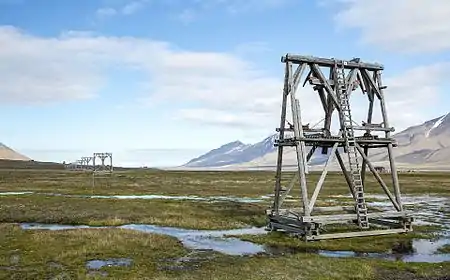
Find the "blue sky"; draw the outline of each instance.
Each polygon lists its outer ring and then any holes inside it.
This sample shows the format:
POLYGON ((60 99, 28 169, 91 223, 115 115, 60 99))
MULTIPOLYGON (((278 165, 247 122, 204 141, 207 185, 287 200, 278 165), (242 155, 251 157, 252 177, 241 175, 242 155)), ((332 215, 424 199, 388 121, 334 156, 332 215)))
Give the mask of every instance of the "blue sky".
MULTIPOLYGON (((450 1, 435 0, 433 7, 428 1, 304 0, 50 0, 0 0, 0 117, 4 120, 1 142, 37 160, 72 161, 95 152, 110 151, 115 154, 115 164, 161 166, 181 164, 195 156, 230 141, 256 142, 273 133, 278 121, 283 73, 280 57, 287 52, 317 56, 347 58, 359 57, 367 61, 377 61, 385 65, 384 78, 389 87, 386 93, 391 122, 399 130, 449 112, 450 99, 445 89, 449 77, 446 69, 450 60, 450 1)), ((320 104, 310 92, 303 94, 304 119, 309 122, 319 121, 320 104)))

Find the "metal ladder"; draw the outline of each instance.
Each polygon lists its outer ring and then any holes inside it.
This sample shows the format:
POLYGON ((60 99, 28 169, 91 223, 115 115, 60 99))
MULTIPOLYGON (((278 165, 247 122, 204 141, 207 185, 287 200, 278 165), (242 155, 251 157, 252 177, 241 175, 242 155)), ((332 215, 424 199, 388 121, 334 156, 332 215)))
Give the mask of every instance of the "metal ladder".
POLYGON ((356 209, 358 225, 361 229, 365 229, 369 228, 369 222, 367 214, 367 209, 364 194, 364 190, 361 175, 361 168, 358 161, 358 157, 351 114, 349 99, 349 95, 347 89, 347 84, 345 74, 345 68, 344 61, 338 66, 336 62, 336 78, 337 86, 336 84, 337 97, 339 101, 341 109, 341 124, 342 126, 345 144, 345 148, 348 158, 350 170, 349 170, 355 196, 356 204, 356 209))

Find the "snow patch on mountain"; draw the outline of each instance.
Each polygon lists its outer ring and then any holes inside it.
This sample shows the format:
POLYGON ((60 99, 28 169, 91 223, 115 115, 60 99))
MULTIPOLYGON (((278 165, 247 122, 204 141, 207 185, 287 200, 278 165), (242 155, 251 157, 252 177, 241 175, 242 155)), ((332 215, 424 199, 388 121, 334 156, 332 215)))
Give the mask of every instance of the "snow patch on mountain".
POLYGON ((432 131, 437 128, 442 124, 444 120, 449 114, 447 114, 443 116, 437 120, 431 128, 431 129, 427 131, 425 137, 428 138, 431 132, 432 131))

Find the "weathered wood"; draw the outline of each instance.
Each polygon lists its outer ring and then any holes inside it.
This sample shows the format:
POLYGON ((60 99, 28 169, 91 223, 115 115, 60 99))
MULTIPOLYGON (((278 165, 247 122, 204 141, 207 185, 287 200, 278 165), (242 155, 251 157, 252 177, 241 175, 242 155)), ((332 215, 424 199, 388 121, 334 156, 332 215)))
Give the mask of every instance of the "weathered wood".
MULTIPOLYGON (((304 141, 306 143, 311 142, 333 143, 330 145, 332 145, 337 142, 341 143, 345 143, 343 139, 325 138, 324 137, 318 138, 320 137, 314 138, 310 138, 306 136, 306 137, 295 138, 300 141, 304 141)), ((363 145, 366 144, 386 144, 393 143, 396 141, 392 139, 385 139, 381 138, 379 139, 357 139, 356 142, 363 145)), ((280 140, 279 139, 278 144, 286 144, 284 142, 280 140)), ((289 144, 288 142, 286 146, 294 146, 289 144)), ((288 139, 285 140, 288 141, 288 139)))
MULTIPOLYGON (((282 63, 289 62, 298 64, 303 63, 313 63, 322 66, 330 67, 335 65, 337 59, 329 58, 323 58, 311 56, 307 56, 291 54, 288 53, 281 58, 282 63)), ((384 65, 377 63, 370 63, 358 62, 350 60, 341 60, 337 60, 346 62, 344 65, 345 69, 363 68, 373 71, 376 70, 384 70, 384 65)))
MULTIPOLYGON (((388 154, 390 165, 392 181, 393 183, 396 200, 400 210, 404 209, 403 208, 400 189, 398 176, 395 161, 394 163, 393 145, 388 143, 388 154)), ((386 106, 384 97, 382 81, 381 80, 381 72, 376 72, 376 77, 377 85, 380 89, 379 88, 380 102, 381 110, 383 118, 383 122, 385 127, 389 127, 389 123, 386 106)), ((385 131, 385 137, 390 138, 391 136, 389 131, 385 131)))
POLYGON ((325 113, 326 113, 328 109, 327 102, 327 98, 325 94, 325 92, 323 88, 319 88, 318 91, 318 92, 321 102, 323 108, 325 113))
POLYGON ((335 153, 337 159, 341 169, 344 175, 344 177, 349 188, 350 193, 355 200, 355 193, 354 193, 352 180, 348 171, 345 166, 344 162, 338 150, 336 150, 335 153))
POLYGON ((340 106, 335 93, 317 64, 311 64, 310 66, 312 71, 314 72, 317 77, 321 80, 324 85, 325 88, 328 93, 328 98, 332 97, 331 98, 333 102, 335 107, 340 111, 340 106))
POLYGON ((369 73, 366 69, 362 69, 361 72, 362 76, 367 80, 370 87, 380 100, 381 98, 380 90, 378 86, 375 82, 373 78, 371 77, 369 73))
MULTIPOLYGON (((308 198, 306 176, 306 164, 304 147, 304 143, 297 143, 295 147, 296 147, 296 151, 298 167, 298 171, 300 182, 301 192, 303 204, 304 212, 304 216, 309 216, 310 213, 308 205, 309 205, 308 198)), ((296 98, 295 90, 291 88, 290 95, 291 106, 292 110, 292 114, 294 129, 294 137, 297 138, 303 137, 303 129, 301 121, 300 109, 299 104, 296 98)), ((301 76, 306 66, 305 64, 302 64, 299 76, 301 76)))
POLYGON ((311 212, 314 207, 314 205, 320 192, 328 172, 329 167, 333 160, 335 156, 335 151, 337 150, 338 144, 339 143, 335 143, 332 149, 329 157, 324 168, 320 178, 315 188, 314 192, 310 201, 309 208, 311 212))
MULTIPOLYGON (((297 181, 299 177, 298 178, 299 174, 300 173, 296 172, 290 182, 287 189, 286 190, 280 197, 278 207, 282 207, 283 204, 286 198, 287 197, 297 181)), ((314 153, 314 152, 316 149, 317 148, 313 146, 308 153, 306 161, 309 162, 309 161, 314 153)))
MULTIPOLYGON (((290 55, 285 56, 286 67, 285 80, 285 89, 283 94, 282 121, 277 131, 283 136, 274 144, 279 147, 286 146, 296 147, 297 171, 285 191, 281 193, 281 178, 282 162, 280 154, 277 164, 276 194, 274 198, 277 202, 273 204, 273 208, 267 211, 267 215, 273 228, 295 233, 301 235, 307 240, 314 240, 323 236, 323 239, 405 232, 411 228, 412 214, 402 210, 399 185, 392 150, 397 144, 391 134, 394 130, 387 121, 387 115, 381 80, 382 64, 364 64, 359 58, 345 61, 332 59, 290 55), (348 145, 342 132, 349 131, 357 133, 351 143, 363 158, 362 168, 355 162, 349 163, 362 175, 354 179, 360 186, 358 194, 364 194, 365 175, 367 168, 371 170, 379 185, 383 189, 396 211, 392 211, 368 212, 367 217, 376 227, 387 226, 392 228, 388 230, 364 231, 320 235, 321 225, 334 224, 358 224, 358 215, 355 206, 315 207, 316 202, 322 190, 332 159, 336 158, 343 173, 351 194, 355 198, 355 191, 353 187, 353 175, 349 173, 338 149, 348 145), (302 75, 308 65, 310 70, 302 86, 309 84, 317 93, 320 100, 324 115, 324 121, 323 128, 318 129, 307 126, 302 125, 300 103, 295 96, 300 83, 302 75), (392 168, 395 197, 391 192, 369 159, 368 155, 371 148, 387 148, 392 168), (314 189, 311 198, 308 197, 308 187, 306 183, 306 179, 308 172, 308 162, 317 146, 327 155, 330 148, 331 153, 319 179, 314 184, 314 189), (367 114, 367 121, 359 125, 351 121, 351 108, 353 104, 349 104, 345 98, 353 94, 359 93, 359 88, 363 94, 367 93, 369 106, 367 114), (297 202, 297 207, 281 209, 283 202, 300 179, 301 199, 293 198, 297 202), (345 110, 345 123, 340 122, 340 131, 337 136, 331 133, 333 115, 335 108, 340 115, 345 110), (335 78, 335 67, 344 68, 351 71, 341 72, 347 94, 338 95, 344 100, 338 100, 337 86, 342 87, 335 78), (375 100, 380 100, 382 113, 384 121, 380 124, 372 124, 372 118, 375 100), (286 114, 287 94, 291 99, 290 105, 293 117, 293 124, 288 123, 290 127, 286 127, 286 114), (286 138, 285 131, 293 131, 295 135, 286 138), (379 132, 384 132, 384 136, 372 135, 372 131, 379 132), (306 146, 313 147, 306 156, 306 146), (293 64, 299 64, 294 74, 293 64), (340 101, 342 101, 345 107, 340 108, 340 101)), ((284 151, 279 148, 279 153, 284 151)))
POLYGON ((392 195, 387 186, 375 168, 367 157, 364 153, 363 149, 357 144, 356 143, 356 147, 358 151, 363 158, 366 164, 369 168, 382 188, 393 204, 395 208, 399 211, 401 211, 402 210, 399 205, 398 203, 392 195))
POLYGON ((332 239, 345 238, 358 237, 371 236, 384 235, 398 233, 405 233, 411 231, 409 230, 401 228, 397 229, 391 229, 379 230, 363 231, 351 232, 339 233, 319 234, 321 235, 306 236, 307 241, 321 240, 332 239))
MULTIPOLYGON (((275 198, 273 202, 273 209, 277 212, 279 208, 278 202, 279 203, 281 184, 282 161, 283 153, 283 146, 278 146, 278 151, 277 160, 275 189, 275 198)), ((290 76, 289 69, 290 71, 289 63, 286 63, 285 68, 284 88, 283 90, 282 105, 280 123, 280 127, 284 127, 286 122, 287 98, 289 94, 289 80, 290 76)), ((283 142, 284 136, 284 129, 279 134, 279 140, 283 142)))
MULTIPOLYGON (((327 224, 336 221, 342 222, 343 221, 352 221, 357 219, 357 213, 353 214, 343 214, 329 215, 325 215, 307 216, 309 217, 303 216, 301 217, 300 221, 304 223, 312 223, 327 224)), ((406 217, 412 213, 411 211, 384 211, 382 212, 372 212, 367 214, 369 218, 387 218, 402 217, 406 217)))
POLYGON ((396 130, 392 127, 388 128, 389 127, 380 127, 362 126, 354 126, 353 128, 354 130, 369 131, 388 131, 393 132, 396 130))

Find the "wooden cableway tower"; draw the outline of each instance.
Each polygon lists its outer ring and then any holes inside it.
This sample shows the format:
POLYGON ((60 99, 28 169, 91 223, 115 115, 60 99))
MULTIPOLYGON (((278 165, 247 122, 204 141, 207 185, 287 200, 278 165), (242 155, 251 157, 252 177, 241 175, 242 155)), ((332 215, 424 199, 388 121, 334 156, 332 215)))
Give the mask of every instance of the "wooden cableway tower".
POLYGON ((382 84, 381 74, 384 66, 374 63, 363 63, 360 59, 342 60, 287 54, 281 58, 285 66, 285 76, 281 115, 281 124, 279 130, 277 167, 274 199, 272 208, 267 211, 269 221, 267 230, 280 230, 300 235, 306 240, 312 240, 398 233, 411 231, 412 215, 403 209, 398 177, 393 155, 393 147, 397 144, 390 134, 395 130, 389 124, 382 84), (337 159, 354 201, 354 206, 314 207, 321 190, 331 162, 337 159), (304 73, 309 70, 303 85, 309 82, 317 93, 324 111, 324 125, 319 129, 312 129, 307 125, 303 125, 301 119, 301 104, 295 95, 304 73), (365 198, 364 182, 367 168, 371 171, 393 206, 394 211, 368 211, 365 198), (369 150, 374 148, 386 148, 391 172, 393 194, 368 158, 369 150), (321 175, 311 195, 307 185, 308 167, 307 163, 317 149, 321 149, 322 153, 330 155, 321 175), (288 185, 282 187, 283 151, 286 146, 295 147, 296 151, 298 171, 288 185), (350 97, 359 92, 366 94, 368 98, 367 120, 360 125, 355 124, 351 114, 350 97), (285 199, 296 184, 300 186, 300 208, 282 208, 285 199), (332 224, 349 224, 356 224, 358 229, 335 233, 321 233, 324 226, 332 224), (372 122, 375 102, 379 102, 383 122, 377 125, 372 122), (338 115, 339 133, 332 134, 332 116, 335 111, 338 115), (292 125, 287 120, 288 98, 292 114, 292 125), (287 137, 285 131, 293 132, 293 136, 287 137), (384 135, 375 135, 380 132, 384 135))

